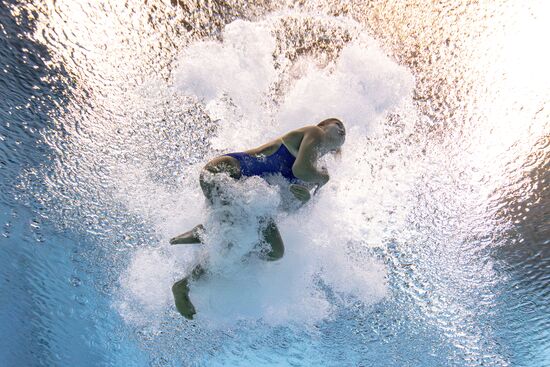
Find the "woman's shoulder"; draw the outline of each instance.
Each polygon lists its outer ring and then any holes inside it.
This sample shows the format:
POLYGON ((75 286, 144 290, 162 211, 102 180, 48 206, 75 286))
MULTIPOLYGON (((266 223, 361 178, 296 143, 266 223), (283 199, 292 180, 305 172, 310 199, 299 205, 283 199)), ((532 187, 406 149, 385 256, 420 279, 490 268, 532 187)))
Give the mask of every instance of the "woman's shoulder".
POLYGON ((316 125, 312 125, 310 126, 305 126, 298 129, 293 130, 282 136, 283 141, 284 141, 290 138, 294 138, 298 137, 300 140, 306 135, 320 136, 323 134, 323 130, 317 126, 316 125))
POLYGON ((296 156, 300 148, 300 146, 305 136, 321 137, 323 133, 323 130, 316 126, 305 126, 298 129, 293 130, 286 134, 281 137, 282 141, 292 154, 296 156))
POLYGON ((305 126, 291 131, 267 143, 255 148, 245 151, 245 153, 252 155, 269 155, 273 153, 283 144, 287 147, 292 154, 296 155, 304 136, 308 135, 320 137, 323 133, 323 130, 317 126, 313 125, 309 126, 305 126))

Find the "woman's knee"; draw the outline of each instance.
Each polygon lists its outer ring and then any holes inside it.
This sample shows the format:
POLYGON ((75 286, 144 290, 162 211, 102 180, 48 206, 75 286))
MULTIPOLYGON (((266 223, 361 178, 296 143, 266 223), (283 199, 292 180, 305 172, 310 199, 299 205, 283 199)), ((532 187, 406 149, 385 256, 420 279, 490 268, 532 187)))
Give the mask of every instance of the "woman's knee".
POLYGON ((278 246, 275 248, 272 247, 271 251, 267 254, 267 260, 272 261, 276 261, 284 257, 284 246, 281 242, 280 246, 278 246))
POLYGON ((213 174, 209 172, 204 170, 200 173, 199 180, 200 186, 206 198, 212 203, 213 196, 214 184, 211 177, 206 177, 213 174))

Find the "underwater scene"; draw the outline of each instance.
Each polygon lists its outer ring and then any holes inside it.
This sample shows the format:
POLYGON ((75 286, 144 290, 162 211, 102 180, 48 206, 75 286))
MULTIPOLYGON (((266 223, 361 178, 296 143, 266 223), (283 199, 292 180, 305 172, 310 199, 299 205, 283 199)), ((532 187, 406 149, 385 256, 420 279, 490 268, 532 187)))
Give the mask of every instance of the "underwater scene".
POLYGON ((0 366, 427 366, 513 366, 542 367, 550 365, 550 53, 550 3, 546 1, 310 0, 207 1, 203 0, 0 0, 0 366), (278 164, 275 174, 254 173, 261 164, 278 164), (184 242, 173 238, 195 227, 184 242))

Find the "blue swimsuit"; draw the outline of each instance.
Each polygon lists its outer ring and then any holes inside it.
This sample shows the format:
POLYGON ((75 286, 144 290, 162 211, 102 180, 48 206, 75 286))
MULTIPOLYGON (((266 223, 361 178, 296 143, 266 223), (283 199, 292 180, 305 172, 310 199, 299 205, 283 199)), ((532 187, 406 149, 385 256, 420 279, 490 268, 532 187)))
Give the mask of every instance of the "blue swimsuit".
POLYGON ((273 174, 280 174, 285 178, 292 182, 296 182, 298 179, 294 175, 292 171, 292 167, 296 159, 289 151, 284 144, 281 144, 276 152, 266 157, 255 157, 243 152, 224 154, 227 156, 231 156, 239 161, 242 175, 247 176, 263 176, 273 174))

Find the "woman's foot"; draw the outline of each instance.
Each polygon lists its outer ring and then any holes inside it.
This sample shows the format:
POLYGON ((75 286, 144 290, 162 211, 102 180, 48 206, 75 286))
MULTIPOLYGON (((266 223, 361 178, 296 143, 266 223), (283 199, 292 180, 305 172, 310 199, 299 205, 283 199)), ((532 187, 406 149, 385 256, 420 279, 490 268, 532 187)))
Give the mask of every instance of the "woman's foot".
POLYGON ((196 315, 196 311, 190 300, 189 295, 189 290, 187 278, 185 278, 175 283, 172 287, 172 291, 174 296, 176 308, 181 315, 190 320, 192 320, 195 313, 196 315))
POLYGON ((201 243, 200 235, 204 231, 204 227, 201 223, 192 229, 180 235, 173 238, 169 241, 171 245, 180 244, 192 244, 201 243))

